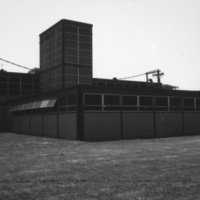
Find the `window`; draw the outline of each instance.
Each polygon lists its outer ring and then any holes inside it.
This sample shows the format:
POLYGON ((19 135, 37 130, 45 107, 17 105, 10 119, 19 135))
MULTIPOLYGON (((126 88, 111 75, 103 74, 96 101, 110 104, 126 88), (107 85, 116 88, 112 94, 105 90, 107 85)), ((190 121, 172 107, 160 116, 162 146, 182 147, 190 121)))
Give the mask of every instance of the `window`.
POLYGON ((18 106, 11 106, 9 111, 11 112, 15 111, 19 110, 18 109, 17 110, 18 106))
POLYGON ((18 105, 17 108, 17 110, 22 110, 23 105, 18 105))
POLYGON ((11 95, 20 95, 20 90, 12 90, 14 89, 11 90, 10 88, 9 93, 11 95))
POLYGON ((79 63, 83 65, 91 65, 92 63, 92 62, 91 58, 87 58, 79 57, 79 63))
POLYGON ((91 51, 79 50, 79 56, 82 57, 87 57, 91 58, 92 54, 92 52, 91 51))
POLYGON ((71 48, 76 48, 74 49, 78 48, 78 43, 73 41, 66 41, 65 43, 66 47, 71 48))
POLYGON ((102 110, 102 95, 98 94, 85 94, 84 97, 84 110, 102 110))
POLYGON ((71 96, 67 96, 67 104, 68 106, 75 105, 76 105, 76 95, 69 95, 71 96))
POLYGON ((38 101, 34 103, 33 108, 33 109, 37 109, 40 108, 40 107, 42 103, 42 101, 38 101))
POLYGON ((179 97, 170 97, 170 111, 181 111, 181 98, 179 97))
MULTIPOLYGON (((65 33, 65 39, 71 41, 77 41, 78 39, 77 34, 76 34, 65 33)), ((76 31, 74 32, 76 33, 76 31)))
POLYGON ((78 56, 78 52, 77 49, 65 48, 65 51, 66 55, 77 56, 78 56))
POLYGON ((91 29, 83 28, 79 28, 79 31, 80 35, 91 35, 92 34, 91 29))
POLYGON ((132 110, 137 111, 138 109, 138 100, 137 96, 123 96, 123 110, 131 111, 132 110))
POLYGON ((47 107, 49 100, 43 100, 40 106, 40 108, 44 108, 47 107))
POLYGON ((79 37, 79 41, 82 42, 87 43, 91 43, 92 42, 92 38, 87 36, 80 35, 79 37))
POLYGON ((65 111, 66 111, 66 104, 67 106, 66 102, 67 104, 66 96, 61 96, 63 97, 59 97, 58 100, 58 107, 59 111, 62 111, 60 112, 65 111))
POLYGON ((31 90, 32 89, 32 85, 30 84, 22 84, 22 89, 25 90, 31 90))
POLYGON ((78 57, 74 56, 67 56, 69 55, 65 56, 65 62, 68 63, 77 64, 78 62, 78 57))
POLYGON ((104 95, 104 108, 105 112, 107 110, 111 110, 115 111, 116 110, 120 110, 120 96, 118 95, 104 95))
POLYGON ((5 77, 0 77, 0 82, 6 82, 7 80, 7 78, 5 77))
POLYGON ((20 78, 18 77, 10 77, 9 80, 10 82, 15 83, 20 83, 20 78))
POLYGON ((142 111, 152 111, 153 109, 153 97, 147 96, 140 96, 139 99, 139 110, 142 111))
POLYGON ((26 103, 27 104, 23 104, 21 110, 27 110, 28 104, 26 103))
POLYGON ((0 89, 0 95, 6 95, 7 94, 7 90, 5 89, 0 89))
POLYGON ((183 105, 184 107, 183 106, 184 111, 195 111, 195 103, 194 98, 184 98, 183 101, 183 105))
POLYGON ((168 97, 156 97, 155 100, 155 107, 156 111, 168 111, 168 97))
POLYGON ((200 111, 200 98, 196 98, 196 111, 200 111))
POLYGON ((34 103, 35 102, 30 102, 32 103, 28 103, 27 109, 33 109, 34 103))
POLYGON ((79 43, 79 49, 86 50, 91 50, 92 48, 91 44, 85 43, 79 43))
POLYGON ((91 94, 86 94, 85 97, 85 105, 102 105, 102 99, 101 95, 91 94))
POLYGON ((18 83, 10 83, 9 85, 10 89, 16 90, 14 89, 19 90, 20 88, 20 84, 18 83))
POLYGON ((79 71, 79 75, 82 76, 87 76, 91 77, 91 73, 92 75, 91 69, 84 68, 80 68, 79 71))
POLYGON ((71 26, 67 25, 66 27, 65 25, 65 31, 71 33, 77 34, 77 27, 73 26, 71 26))
POLYGON ((56 100, 56 98, 53 98, 49 100, 47 107, 54 107, 56 103, 57 98, 56 100))
POLYGON ((76 95, 71 95, 67 96, 67 110, 70 111, 75 111, 76 110, 77 102, 76 95))
POLYGON ((31 84, 32 82, 32 78, 22 78, 22 83, 26 83, 24 84, 29 83, 31 84))

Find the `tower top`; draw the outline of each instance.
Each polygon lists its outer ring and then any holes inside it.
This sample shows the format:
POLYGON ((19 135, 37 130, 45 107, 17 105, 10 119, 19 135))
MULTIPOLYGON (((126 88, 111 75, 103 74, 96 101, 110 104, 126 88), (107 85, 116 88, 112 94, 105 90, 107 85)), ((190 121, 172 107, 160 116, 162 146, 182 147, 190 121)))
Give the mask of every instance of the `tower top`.
POLYGON ((40 34, 39 36, 41 36, 52 29, 56 27, 60 24, 64 24, 73 26, 77 26, 85 28, 90 28, 90 30, 93 26, 92 24, 80 22, 66 19, 62 19, 56 23, 40 34))

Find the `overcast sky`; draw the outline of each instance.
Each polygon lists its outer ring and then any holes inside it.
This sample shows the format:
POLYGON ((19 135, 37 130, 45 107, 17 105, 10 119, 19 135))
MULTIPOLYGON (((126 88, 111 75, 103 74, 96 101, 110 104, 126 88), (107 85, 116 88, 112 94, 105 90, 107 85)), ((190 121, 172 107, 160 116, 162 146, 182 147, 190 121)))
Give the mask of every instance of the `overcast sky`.
MULTIPOLYGON (((162 83, 177 86, 181 89, 194 90, 200 90, 200 0, 0 0, 0 58, 1 58, 32 68, 39 67, 39 34, 60 20, 65 19, 73 20, 93 24, 93 77, 104 78, 122 78, 144 73, 155 69, 159 69, 166 74, 161 80, 162 83)), ((28 71, 0 61, 0 68, 8 71, 23 72, 28 71)), ((145 75, 141 77, 133 80, 141 80, 145 81, 145 75)))

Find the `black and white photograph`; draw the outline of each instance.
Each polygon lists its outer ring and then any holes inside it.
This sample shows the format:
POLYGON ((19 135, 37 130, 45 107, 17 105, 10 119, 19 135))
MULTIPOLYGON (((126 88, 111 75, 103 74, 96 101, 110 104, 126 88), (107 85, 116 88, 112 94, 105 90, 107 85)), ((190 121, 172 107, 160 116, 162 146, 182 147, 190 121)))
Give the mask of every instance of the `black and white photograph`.
POLYGON ((0 189, 0 200, 200 200, 200 48, 200 0, 0 0, 0 189))

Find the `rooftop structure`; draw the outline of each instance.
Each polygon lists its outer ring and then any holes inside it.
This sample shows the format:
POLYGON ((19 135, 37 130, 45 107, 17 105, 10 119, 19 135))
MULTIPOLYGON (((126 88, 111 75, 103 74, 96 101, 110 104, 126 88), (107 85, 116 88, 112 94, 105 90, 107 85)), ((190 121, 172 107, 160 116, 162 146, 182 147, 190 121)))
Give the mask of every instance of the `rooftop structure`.
POLYGON ((68 87, 80 84, 91 84, 92 72, 92 25, 84 23, 67 20, 62 20, 57 23, 42 33, 40 35, 40 71, 41 89, 41 93, 49 90, 54 90, 68 87))

